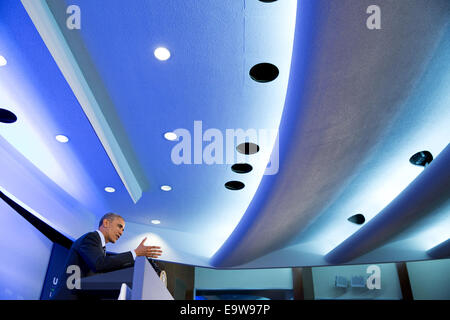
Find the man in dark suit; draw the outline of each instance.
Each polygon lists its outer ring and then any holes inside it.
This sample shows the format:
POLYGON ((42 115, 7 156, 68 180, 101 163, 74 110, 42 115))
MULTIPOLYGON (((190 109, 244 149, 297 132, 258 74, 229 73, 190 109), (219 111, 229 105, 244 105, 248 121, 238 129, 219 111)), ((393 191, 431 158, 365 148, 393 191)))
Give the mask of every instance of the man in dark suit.
POLYGON ((52 298, 56 300, 74 300, 80 298, 79 286, 80 285, 68 278, 74 273, 78 272, 81 278, 99 273, 103 273, 130 267, 134 265, 134 261, 137 256, 144 256, 152 258, 158 258, 162 253, 159 246, 145 246, 146 237, 135 250, 114 255, 106 255, 105 246, 107 242, 115 243, 120 237, 124 231, 125 223, 124 219, 119 215, 112 213, 108 213, 103 216, 100 221, 98 230, 85 234, 75 241, 70 249, 63 273, 58 282, 58 285, 52 298))

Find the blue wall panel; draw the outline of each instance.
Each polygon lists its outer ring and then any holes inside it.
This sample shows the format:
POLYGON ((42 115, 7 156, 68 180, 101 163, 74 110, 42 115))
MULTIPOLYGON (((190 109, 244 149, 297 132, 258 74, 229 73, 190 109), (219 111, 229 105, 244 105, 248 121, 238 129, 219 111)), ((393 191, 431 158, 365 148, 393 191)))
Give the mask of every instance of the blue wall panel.
POLYGON ((23 299, 32 300, 39 299, 52 248, 52 242, 43 235, 24 219, 1 200, 0 201, 0 220, 2 223, 2 232, 0 232, 0 299, 5 300, 12 300, 23 299))

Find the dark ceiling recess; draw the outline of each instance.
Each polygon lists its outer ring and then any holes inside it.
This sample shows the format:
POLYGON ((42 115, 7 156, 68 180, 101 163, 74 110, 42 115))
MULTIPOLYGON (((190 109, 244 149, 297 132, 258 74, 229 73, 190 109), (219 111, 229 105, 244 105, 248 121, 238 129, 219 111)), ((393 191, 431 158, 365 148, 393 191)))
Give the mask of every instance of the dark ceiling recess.
POLYGON ((241 153, 244 154, 248 155, 257 153, 259 151, 259 147, 258 145, 253 143, 246 142, 238 145, 236 149, 241 153))
POLYGON ((225 184, 225 186, 226 188, 232 190, 239 190, 244 188, 245 187, 244 183, 243 183, 239 181, 230 181, 225 184))
POLYGON ((432 154, 428 151, 422 151, 413 155, 409 160, 412 164, 420 166, 426 166, 432 162, 433 158, 432 154))
POLYGON ((365 221, 365 217, 361 214, 356 214, 348 218, 348 222, 349 221, 353 223, 360 225, 364 223, 365 221))
POLYGON ((268 3, 275 2, 278 0, 258 0, 261 2, 268 3))
POLYGON ((274 80, 278 77, 279 73, 279 72, 278 68, 274 65, 269 63, 261 63, 252 67, 249 73, 251 78, 255 81, 263 83, 269 82, 274 80))
POLYGON ((239 163, 235 164, 231 167, 232 171, 237 173, 242 174, 249 173, 253 169, 251 165, 246 163, 239 163))
POLYGON ((18 120, 15 114, 8 110, 0 108, 0 122, 5 123, 13 123, 18 120))

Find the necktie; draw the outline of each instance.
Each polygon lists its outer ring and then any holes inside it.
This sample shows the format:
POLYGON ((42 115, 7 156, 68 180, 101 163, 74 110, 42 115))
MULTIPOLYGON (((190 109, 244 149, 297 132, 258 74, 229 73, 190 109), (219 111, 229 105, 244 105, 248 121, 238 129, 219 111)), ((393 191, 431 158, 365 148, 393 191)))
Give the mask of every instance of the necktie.
POLYGON ((106 256, 106 247, 104 246, 103 248, 104 256, 106 256))

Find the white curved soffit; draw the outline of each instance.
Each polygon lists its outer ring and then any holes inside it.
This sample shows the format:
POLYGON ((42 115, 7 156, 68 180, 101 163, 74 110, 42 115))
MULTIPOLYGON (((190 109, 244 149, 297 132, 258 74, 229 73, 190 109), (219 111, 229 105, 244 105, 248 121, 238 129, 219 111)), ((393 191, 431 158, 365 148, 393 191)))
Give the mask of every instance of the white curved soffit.
POLYGON ((56 22, 49 8, 44 0, 21 0, 23 5, 66 80, 72 89, 84 112, 88 118, 115 168, 135 204, 141 198, 144 188, 141 183, 131 164, 130 155, 125 153, 121 147, 116 137, 117 132, 111 127, 102 111, 101 107, 89 85, 56 22))

